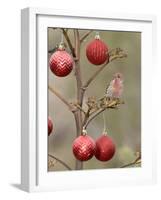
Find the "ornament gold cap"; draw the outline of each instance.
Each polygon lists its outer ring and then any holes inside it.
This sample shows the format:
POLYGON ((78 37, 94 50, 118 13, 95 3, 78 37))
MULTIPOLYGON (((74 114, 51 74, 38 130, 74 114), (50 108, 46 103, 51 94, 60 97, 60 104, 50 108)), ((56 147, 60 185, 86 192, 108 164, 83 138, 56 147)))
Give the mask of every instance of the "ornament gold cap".
POLYGON ((65 48, 64 43, 60 43, 58 49, 59 50, 65 50, 65 48))
POLYGON ((103 134, 105 137, 107 135, 107 131, 103 131, 102 135, 103 134))
POLYGON ((95 40, 96 39, 100 40, 100 36, 98 31, 97 31, 95 36, 95 40))
POLYGON ((87 131, 84 127, 82 131, 83 135, 87 135, 87 131))

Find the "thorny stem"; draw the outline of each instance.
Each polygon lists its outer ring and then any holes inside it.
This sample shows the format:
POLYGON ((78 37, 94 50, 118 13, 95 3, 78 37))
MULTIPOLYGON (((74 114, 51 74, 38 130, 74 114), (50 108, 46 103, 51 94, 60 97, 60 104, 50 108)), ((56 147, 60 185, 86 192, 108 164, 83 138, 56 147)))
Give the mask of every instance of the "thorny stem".
POLYGON ((50 154, 48 154, 48 156, 56 160, 60 163, 66 168, 69 170, 71 170, 73 169, 66 164, 66 163, 55 156, 50 154))

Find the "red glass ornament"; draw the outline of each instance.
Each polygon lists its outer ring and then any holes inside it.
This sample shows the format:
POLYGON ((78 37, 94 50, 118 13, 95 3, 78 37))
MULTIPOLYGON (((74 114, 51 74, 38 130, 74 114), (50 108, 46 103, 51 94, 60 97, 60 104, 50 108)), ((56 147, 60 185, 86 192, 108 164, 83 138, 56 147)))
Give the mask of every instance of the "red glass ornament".
POLYGON ((53 123, 50 117, 48 117, 48 137, 50 135, 53 129, 53 123))
POLYGON ((104 62, 109 60, 108 48, 106 44, 98 38, 96 38, 91 42, 90 42, 86 48, 86 55, 88 59, 92 64, 96 65, 100 65, 104 63, 104 62))
POLYGON ((55 53, 54 52, 50 58, 49 63, 51 71, 57 76, 61 77, 65 77, 66 76, 72 71, 73 67, 73 60, 71 56, 64 50, 66 49, 60 48, 59 48, 55 53))
POLYGON ((108 136, 105 134, 103 135, 96 140, 96 145, 95 156, 98 160, 103 161, 107 161, 109 160, 114 156, 115 152, 115 144, 114 144, 112 139, 108 136))
POLYGON ((73 153, 78 160, 82 161, 86 161, 92 158, 94 154, 95 150, 95 142, 90 136, 86 135, 82 135, 80 136, 74 140, 73 145, 73 153))

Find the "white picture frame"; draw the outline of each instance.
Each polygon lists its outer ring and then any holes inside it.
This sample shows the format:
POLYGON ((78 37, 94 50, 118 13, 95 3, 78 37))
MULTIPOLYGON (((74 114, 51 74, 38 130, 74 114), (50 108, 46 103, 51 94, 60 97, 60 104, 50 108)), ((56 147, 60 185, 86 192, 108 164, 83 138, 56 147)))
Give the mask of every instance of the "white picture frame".
POLYGON ((152 75, 151 70, 151 66, 155 67, 156 30, 156 21, 155 16, 149 15, 114 14, 98 12, 94 13, 79 11, 74 11, 58 10, 38 8, 26 8, 22 10, 21 23, 21 42, 22 48, 21 63, 22 67, 21 74, 21 134, 21 189, 31 192, 36 191, 50 191, 67 189, 92 188, 122 185, 151 184, 156 182, 156 153, 155 134, 152 135, 153 129, 152 125, 154 121, 152 106, 152 98, 149 94, 153 87, 148 83, 152 75), (46 35, 47 31, 47 27, 83 28, 111 30, 138 31, 142 32, 142 139, 142 167, 140 168, 91 170, 48 173, 47 168, 47 112, 47 73, 46 66, 47 54, 42 53, 47 51, 47 39, 46 35), (40 116, 40 113, 44 113, 44 116, 40 116))

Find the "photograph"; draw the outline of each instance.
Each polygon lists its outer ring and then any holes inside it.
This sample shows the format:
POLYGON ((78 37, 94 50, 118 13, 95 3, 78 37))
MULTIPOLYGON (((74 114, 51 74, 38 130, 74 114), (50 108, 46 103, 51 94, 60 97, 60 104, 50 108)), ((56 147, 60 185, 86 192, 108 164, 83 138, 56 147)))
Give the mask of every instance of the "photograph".
POLYGON ((48 91, 47 95, 48 103, 48 117, 48 159, 47 164, 48 168, 48 172, 53 172, 75 170, 93 170, 119 168, 136 168, 141 167, 141 66, 141 32, 129 31, 101 30, 92 30, 58 27, 47 27, 48 52, 46 52, 48 56, 48 62, 46 66, 48 73, 48 91))

